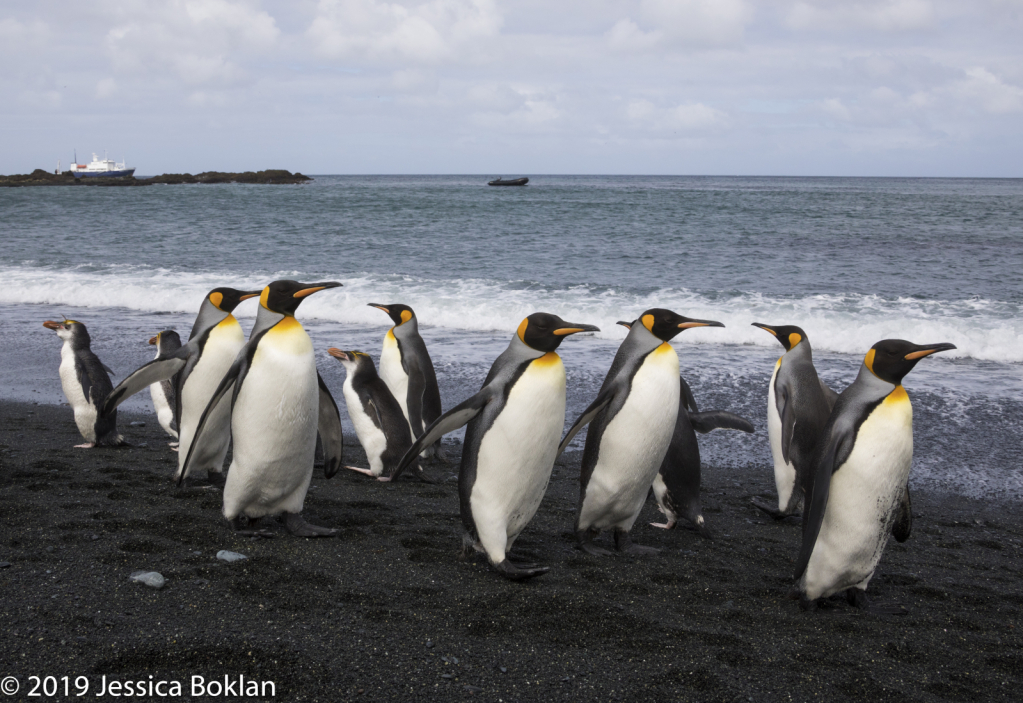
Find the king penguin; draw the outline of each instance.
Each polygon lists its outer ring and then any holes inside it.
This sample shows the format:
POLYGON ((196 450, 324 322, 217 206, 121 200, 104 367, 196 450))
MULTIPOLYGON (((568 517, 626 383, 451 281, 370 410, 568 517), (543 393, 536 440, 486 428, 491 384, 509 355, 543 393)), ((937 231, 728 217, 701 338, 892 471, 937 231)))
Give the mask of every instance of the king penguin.
POLYGON ((597 397, 575 422, 562 441, 558 453, 562 452, 581 429, 590 422, 585 445, 580 476, 580 497, 575 529, 580 549, 590 554, 607 555, 610 551, 593 544, 593 538, 602 530, 613 527, 616 547, 620 552, 638 555, 657 553, 655 549, 631 543, 629 532, 638 516, 666 455, 676 425, 681 391, 678 355, 668 342, 685 329, 710 326, 723 327, 721 322, 691 319, 665 309, 654 308, 643 313, 620 347, 597 397))
POLYGON ((294 535, 305 537, 333 536, 337 531, 308 524, 301 515, 312 474, 318 432, 322 441, 325 475, 332 478, 341 464, 343 440, 338 408, 316 368, 312 342, 294 314, 303 299, 316 292, 341 286, 339 282, 304 283, 280 279, 263 288, 255 324, 248 340, 218 386, 201 416, 181 476, 186 475, 195 456, 203 455, 207 423, 222 400, 233 390, 228 404, 233 442, 233 457, 224 488, 223 515, 242 534, 265 534, 260 530, 241 530, 239 518, 244 515, 252 522, 264 516, 283 514, 285 528, 294 535))
POLYGON ((86 442, 74 448, 92 448, 98 446, 121 446, 126 443, 116 428, 116 414, 105 415, 99 411, 113 386, 108 374, 112 373, 90 349, 91 340, 85 325, 78 321, 66 319, 62 322, 44 321, 43 326, 56 332, 58 337, 63 341, 59 371, 63 391, 73 411, 77 427, 86 442))
MULTIPOLYGON (((418 331, 418 320, 413 310, 408 306, 398 303, 386 305, 372 303, 368 306, 378 308, 387 314, 395 324, 385 335, 380 360, 380 376, 398 401, 411 429, 413 439, 418 438, 426 427, 437 419, 442 413, 442 408, 439 389, 433 365, 425 344, 418 331)), ((445 460, 438 443, 425 448, 423 458, 435 457, 441 460, 445 460)))
MULTIPOLYGON (((153 404, 157 414, 158 422, 168 435, 176 440, 178 436, 178 426, 176 394, 177 378, 173 377, 150 385, 150 392, 153 404)), ((182 346, 179 335, 174 330, 166 330, 149 339, 149 344, 157 347, 156 359, 173 355, 182 346)), ((173 441, 171 447, 177 449, 178 443, 173 441)))
POLYGON ((948 343, 918 345, 903 340, 891 339, 876 343, 866 355, 856 380, 840 394, 826 425, 815 456, 816 473, 803 524, 803 537, 794 576, 803 609, 813 609, 818 599, 844 591, 851 605, 867 608, 866 591, 893 527, 896 539, 903 542, 909 535, 911 524, 908 484, 913 451, 912 406, 901 381, 923 357, 957 347, 948 343))
MULTIPOLYGON (((735 414, 720 410, 699 412, 694 395, 684 377, 680 377, 680 398, 677 419, 668 449, 652 485, 652 492, 660 511, 665 517, 665 523, 649 523, 654 527, 671 530, 676 526, 679 518, 684 518, 694 526, 701 536, 710 539, 712 535, 702 514, 701 493, 701 460, 696 431, 705 434, 717 429, 732 429, 750 433, 755 431, 751 423, 735 414)), ((634 322, 619 321, 618 324, 630 329, 634 322)))
POLYGON ((260 295, 260 291, 241 291, 231 288, 221 287, 213 290, 205 296, 186 344, 169 356, 160 356, 133 372, 114 389, 104 406, 104 413, 110 412, 127 398, 153 384, 179 376, 175 395, 177 408, 179 448, 178 469, 173 478, 179 482, 197 469, 206 469, 212 484, 223 485, 223 466, 230 442, 230 418, 229 403, 222 403, 207 423, 208 436, 201 453, 197 454, 185 474, 184 466, 198 422, 209 400, 245 342, 244 332, 232 312, 243 301, 260 295))
POLYGON ((346 369, 346 377, 343 387, 343 392, 349 414, 360 442, 366 453, 370 468, 365 469, 349 466, 344 467, 375 477, 383 482, 397 479, 396 469, 398 464, 412 444, 407 421, 401 411, 401 407, 385 383, 380 379, 372 360, 367 354, 359 351, 346 351, 336 348, 329 348, 328 354, 338 360, 346 369))
POLYGON ((398 465, 398 473, 413 462, 421 451, 443 435, 467 424, 458 482, 462 522, 466 532, 463 544, 463 554, 472 549, 485 554, 493 568, 507 579, 520 580, 546 573, 548 567, 512 562, 507 556, 515 541, 537 511, 551 475, 564 422, 566 395, 566 378, 563 364, 556 350, 567 335, 599 329, 592 325, 569 323, 550 313, 535 313, 522 320, 507 349, 494 362, 479 392, 439 417, 420 436, 398 465))
POLYGON ((805 332, 797 326, 771 326, 760 323, 751 323, 776 337, 787 352, 777 360, 768 388, 767 412, 769 441, 774 462, 774 472, 778 498, 777 508, 759 498, 751 499, 754 505, 777 520, 799 513, 806 495, 810 493, 816 468, 812 464, 815 450, 838 395, 820 379, 813 364, 811 344, 805 332))

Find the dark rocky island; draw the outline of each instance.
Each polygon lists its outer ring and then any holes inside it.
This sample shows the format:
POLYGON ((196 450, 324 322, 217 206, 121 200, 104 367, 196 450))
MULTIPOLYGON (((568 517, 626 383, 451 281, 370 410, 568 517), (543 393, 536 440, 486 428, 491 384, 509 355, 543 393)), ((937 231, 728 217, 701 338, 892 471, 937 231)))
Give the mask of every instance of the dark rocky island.
POLYGON ((230 173, 226 172, 205 172, 194 175, 190 174, 167 174, 146 178, 137 178, 133 176, 112 178, 92 177, 76 179, 71 172, 56 174, 39 169, 29 174, 19 174, 8 176, 0 176, 0 187, 51 186, 85 185, 96 186, 140 186, 158 184, 211 184, 234 183, 259 184, 300 184, 314 179, 299 173, 294 173, 281 169, 266 170, 255 172, 230 173))

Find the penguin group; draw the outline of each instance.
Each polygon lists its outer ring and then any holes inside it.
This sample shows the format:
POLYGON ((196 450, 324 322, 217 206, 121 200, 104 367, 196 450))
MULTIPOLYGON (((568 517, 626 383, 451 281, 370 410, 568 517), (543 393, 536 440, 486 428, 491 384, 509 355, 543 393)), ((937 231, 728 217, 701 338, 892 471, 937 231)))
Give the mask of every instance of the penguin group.
MULTIPOLYGON (((271 537, 263 519, 277 516, 289 532, 300 537, 330 537, 336 530, 311 524, 301 516, 319 447, 327 479, 345 467, 380 481, 395 481, 406 472, 428 482, 422 463, 447 460, 439 447, 442 436, 466 426, 458 478, 464 554, 481 553, 497 573, 512 581, 541 576, 549 567, 517 558, 512 547, 542 503, 557 458, 587 425, 573 529, 578 549, 590 555, 651 555, 659 550, 634 543, 629 535, 650 495, 665 519, 653 526, 670 530, 684 520, 706 538, 711 536, 700 505, 700 455, 696 434, 723 428, 753 433, 753 424, 725 410, 700 411, 671 340, 687 329, 724 327, 721 322, 691 318, 659 307, 619 324, 629 329, 596 396, 565 433, 566 373, 558 349, 567 336, 600 331, 596 326, 537 311, 523 319, 476 393, 443 413, 436 374, 414 311, 405 304, 368 304, 388 315, 394 325, 384 334, 379 372, 368 353, 331 347, 324 351, 346 369, 342 396, 370 466, 362 468, 342 464, 344 446, 338 405, 317 369, 314 344, 294 314, 308 296, 343 285, 336 281, 309 283, 281 279, 253 292, 220 287, 205 295, 187 342, 168 329, 149 339, 157 356, 113 387, 108 370, 90 349, 89 335, 81 321, 45 322, 63 341, 59 378, 87 447, 124 445, 116 427, 116 408, 129 397, 149 387, 161 427, 176 441, 178 485, 203 474, 223 491, 223 516, 237 533, 271 537), (233 312, 243 301, 259 297, 257 316, 247 341, 233 312), (224 463, 230 446, 233 456, 225 478, 224 463), (611 545, 600 544, 607 531, 611 545)), ((767 426, 777 492, 777 503, 754 497, 753 504, 775 519, 801 518, 802 536, 791 592, 808 610, 822 598, 843 593, 854 606, 867 607, 866 590, 890 535, 907 540, 912 522, 908 482, 912 457, 912 407, 901 381, 922 357, 956 347, 885 339, 868 350, 855 380, 839 395, 816 374, 808 334, 798 326, 752 323, 775 337, 785 347, 767 387, 767 426)))

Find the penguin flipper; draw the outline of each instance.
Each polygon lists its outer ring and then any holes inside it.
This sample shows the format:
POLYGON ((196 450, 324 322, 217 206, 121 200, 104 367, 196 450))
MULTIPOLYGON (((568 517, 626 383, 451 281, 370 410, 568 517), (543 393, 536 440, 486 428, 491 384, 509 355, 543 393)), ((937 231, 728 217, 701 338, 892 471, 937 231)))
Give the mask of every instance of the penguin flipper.
POLYGON ((896 540, 900 543, 904 542, 909 539, 912 527, 912 518, 910 494, 908 483, 903 492, 897 511, 897 516, 892 529, 892 533, 896 540))
POLYGON ((424 448, 429 446, 440 439, 443 435, 461 428, 480 413, 494 396, 486 387, 475 395, 443 414, 427 427, 403 456, 391 477, 392 481, 397 478, 405 468, 415 461, 424 448))
POLYGON ((118 407, 124 400, 155 383, 171 378, 186 365, 187 359, 175 356, 151 361, 130 374, 117 385, 109 394, 102 408, 102 414, 108 414, 118 407))
POLYGON ((781 441, 783 458, 786 464, 790 463, 790 450, 796 422, 796 415, 794 403, 790 402, 790 395, 787 387, 783 386, 779 389, 776 383, 776 402, 779 406, 779 414, 781 421, 781 441))
POLYGON ((319 373, 317 371, 317 380, 319 388, 318 417, 318 431, 323 449, 324 471, 326 478, 331 478, 337 472, 341 465, 344 446, 342 429, 338 407, 330 392, 319 373))
POLYGON ((750 433, 754 433, 754 427, 750 422, 739 416, 725 411, 708 411, 704 412, 689 412, 689 418, 693 429, 700 433, 705 434, 716 429, 731 429, 750 433))
POLYGON ((599 412, 605 408, 613 399, 615 392, 615 386, 613 384, 600 393, 590 406, 585 409, 566 434, 559 446, 556 457, 561 455, 569 444, 583 427, 593 420, 599 412))
POLYGON ((830 437, 822 458, 817 467, 810 496, 804 508, 803 531, 801 548, 797 560, 794 579, 798 580, 806 570, 822 525, 830 492, 831 476, 845 461, 851 452, 855 433, 849 432, 830 437))
POLYGON ((695 399, 695 398, 689 385, 684 378, 680 376, 681 406, 691 413, 690 414, 699 412, 695 399))
POLYGON ((414 436, 418 437, 423 433, 425 425, 423 418, 423 413, 425 386, 425 378, 421 368, 413 355, 409 355, 408 362, 408 381, 406 399, 406 404, 408 412, 408 419, 414 436))

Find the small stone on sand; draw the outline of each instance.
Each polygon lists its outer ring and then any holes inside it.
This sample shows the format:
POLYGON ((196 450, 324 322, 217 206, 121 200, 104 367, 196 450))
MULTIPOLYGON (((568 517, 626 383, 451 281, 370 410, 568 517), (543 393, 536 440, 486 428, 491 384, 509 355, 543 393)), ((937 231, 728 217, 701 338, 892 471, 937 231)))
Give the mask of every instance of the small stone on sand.
POLYGON ((247 559, 248 557, 242 554, 226 550, 221 550, 216 555, 216 559, 227 562, 233 562, 247 559))
POLYGON ((133 582, 140 583, 155 589, 161 589, 165 585, 166 580, 160 573, 152 571, 137 571, 132 573, 130 577, 133 582))

